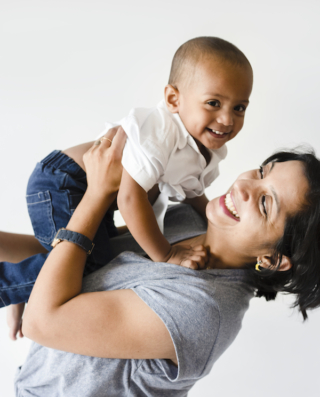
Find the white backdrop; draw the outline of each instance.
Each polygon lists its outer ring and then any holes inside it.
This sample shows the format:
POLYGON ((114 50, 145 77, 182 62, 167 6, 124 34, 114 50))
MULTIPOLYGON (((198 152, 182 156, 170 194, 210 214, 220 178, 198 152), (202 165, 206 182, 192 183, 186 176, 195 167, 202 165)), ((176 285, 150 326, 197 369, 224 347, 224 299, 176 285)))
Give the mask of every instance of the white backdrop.
MULTIPOLYGON (((0 149, 1 185, 0 208, 1 230, 32 233, 24 198, 27 180, 36 162, 54 149, 63 149, 94 138, 104 127, 104 120, 116 120, 127 114, 130 108, 140 106, 153 106, 160 100, 168 77, 172 56, 180 44, 193 37, 207 35, 219 36, 234 43, 247 55, 254 69, 254 87, 243 131, 229 145, 229 155, 221 167, 221 176, 206 193, 210 198, 223 193, 240 172, 257 166, 278 147, 295 145, 302 142, 311 143, 319 154, 320 143, 318 121, 320 98, 320 54, 320 2, 316 0, 223 1, 211 0, 164 0, 160 1, 134 0, 76 0, 45 0, 11 1, 0 0, 0 149)), ((313 397, 319 395, 320 311, 311 312, 309 321, 303 325, 297 313, 288 308, 289 299, 282 296, 276 302, 268 303, 261 299, 254 299, 243 323, 243 329, 236 341, 215 365, 210 375, 198 383, 190 393, 190 397, 233 396, 313 397)), ((16 367, 23 363, 29 344, 26 339, 15 342, 8 341, 4 310, 0 310, 0 396, 13 397, 13 376, 16 367)))

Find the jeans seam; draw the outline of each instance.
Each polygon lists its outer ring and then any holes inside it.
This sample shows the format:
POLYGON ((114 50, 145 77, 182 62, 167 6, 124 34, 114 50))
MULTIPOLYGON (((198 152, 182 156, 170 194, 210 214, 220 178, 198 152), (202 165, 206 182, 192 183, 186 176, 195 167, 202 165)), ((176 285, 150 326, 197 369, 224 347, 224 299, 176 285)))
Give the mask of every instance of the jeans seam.
POLYGON ((5 307, 6 306, 7 306, 5 302, 4 301, 0 295, 0 299, 5 307))
POLYGON ((50 236, 50 242, 51 242, 57 231, 56 230, 55 221, 54 223, 53 215, 53 211, 52 196, 49 201, 50 201, 51 205, 49 206, 47 206, 47 210, 48 218, 49 216, 51 223, 52 221, 53 228, 52 232, 50 236))
MULTIPOLYGON (((20 288, 18 289, 22 288, 26 288, 25 287, 30 285, 34 285, 35 281, 29 281, 31 282, 27 282, 22 285, 16 285, 9 287, 11 286, 7 287, 1 287, 0 290, 3 291, 15 289, 20 288)), ((2 298, 1 297, 0 295, 0 299, 4 302, 2 298)))
POLYGON ((50 202, 52 200, 49 199, 47 200, 40 201, 33 203, 27 203, 28 207, 30 205, 34 205, 46 202, 50 202))

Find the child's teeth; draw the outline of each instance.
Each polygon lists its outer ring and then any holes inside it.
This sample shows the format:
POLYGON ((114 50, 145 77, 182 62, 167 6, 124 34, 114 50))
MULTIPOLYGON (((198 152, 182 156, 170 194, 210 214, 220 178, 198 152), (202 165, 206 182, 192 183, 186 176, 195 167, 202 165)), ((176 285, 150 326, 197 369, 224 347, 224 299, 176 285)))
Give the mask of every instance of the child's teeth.
POLYGON ((226 133, 218 131, 211 129, 211 131, 219 135, 223 135, 226 133))

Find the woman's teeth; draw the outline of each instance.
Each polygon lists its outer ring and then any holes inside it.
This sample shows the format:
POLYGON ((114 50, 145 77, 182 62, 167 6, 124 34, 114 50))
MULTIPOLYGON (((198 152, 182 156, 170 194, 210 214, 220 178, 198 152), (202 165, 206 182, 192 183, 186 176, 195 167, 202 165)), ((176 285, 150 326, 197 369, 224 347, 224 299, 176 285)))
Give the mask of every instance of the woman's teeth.
POLYGON ((226 196, 225 200, 225 204, 227 208, 235 217, 239 218, 239 216, 233 203, 229 192, 226 196))

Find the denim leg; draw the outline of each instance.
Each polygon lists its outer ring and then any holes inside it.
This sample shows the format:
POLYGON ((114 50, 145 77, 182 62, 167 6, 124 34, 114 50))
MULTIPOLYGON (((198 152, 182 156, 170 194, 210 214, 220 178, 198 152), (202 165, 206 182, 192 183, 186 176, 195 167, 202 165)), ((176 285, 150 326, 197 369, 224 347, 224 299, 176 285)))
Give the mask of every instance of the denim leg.
POLYGON ((84 171, 69 157, 58 151, 54 151, 43 160, 37 164, 29 180, 27 188, 27 200, 28 210, 36 238, 49 252, 51 249, 51 243, 56 233, 61 227, 65 227, 69 221, 72 214, 72 208, 76 206, 80 201, 86 189, 86 177, 84 171), (66 180, 68 180, 70 186, 66 185, 66 180), (70 187, 71 191, 67 188, 70 187))
POLYGON ((27 302, 31 293, 33 286, 40 271, 49 253, 45 254, 37 254, 18 263, 0 262, 0 307, 6 306, 23 302, 27 302))

